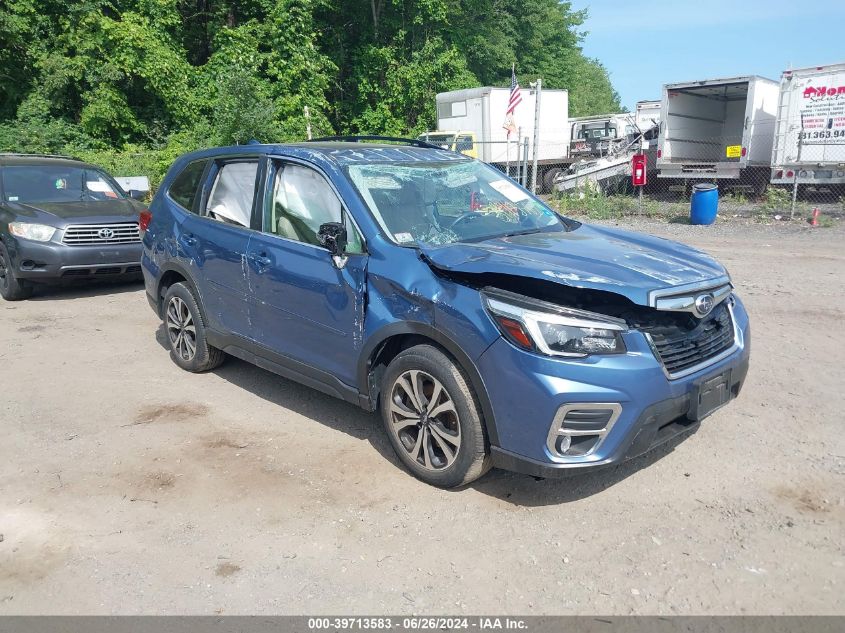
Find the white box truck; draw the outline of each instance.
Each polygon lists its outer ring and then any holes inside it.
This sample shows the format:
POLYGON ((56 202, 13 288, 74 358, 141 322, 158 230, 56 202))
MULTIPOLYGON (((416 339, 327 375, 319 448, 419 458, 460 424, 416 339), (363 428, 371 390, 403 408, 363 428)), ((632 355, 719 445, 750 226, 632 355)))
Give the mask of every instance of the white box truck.
POLYGON ((636 103, 634 117, 634 121, 639 130, 644 133, 659 125, 661 118, 661 110, 662 104, 660 100, 644 100, 636 103))
POLYGON ((762 191, 768 181, 779 89, 778 83, 757 75, 668 84, 663 89, 661 130, 658 138, 657 167, 659 177, 698 180, 732 179, 738 182, 725 183, 732 186, 743 185, 762 191))
POLYGON ((817 186, 845 184, 845 63, 784 71, 780 85, 779 102, 771 162, 772 172, 771 182, 775 184, 793 184, 817 186))
MULTIPOLYGON (((511 134, 509 144, 506 130, 503 126, 510 97, 510 88, 479 87, 436 94, 437 119, 438 131, 420 135, 421 139, 432 139, 444 134, 456 138, 463 137, 459 150, 503 169, 510 161, 512 173, 517 173, 517 160, 525 162, 524 146, 517 147, 517 143, 528 137, 528 165, 530 170, 533 157, 535 110, 535 90, 521 88, 522 102, 515 108, 514 119, 519 132, 511 134), (473 140, 470 148, 468 137, 473 140)), ((567 90, 543 89, 540 103, 537 188, 549 190, 554 177, 571 162, 568 158, 570 139, 567 90)))

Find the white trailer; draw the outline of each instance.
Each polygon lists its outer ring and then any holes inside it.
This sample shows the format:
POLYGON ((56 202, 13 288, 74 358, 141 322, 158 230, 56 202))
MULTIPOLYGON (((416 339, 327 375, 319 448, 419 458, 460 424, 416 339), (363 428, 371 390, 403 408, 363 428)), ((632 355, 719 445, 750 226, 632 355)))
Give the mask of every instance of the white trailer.
POLYGON ((657 161, 658 176, 664 178, 703 179, 735 179, 737 183, 726 183, 733 185, 745 184, 762 189, 768 181, 779 89, 777 82, 756 75, 730 78, 668 84, 663 88, 662 121, 658 142, 657 161))
POLYGON ((845 62, 832 65, 785 71, 781 78, 777 118, 771 162, 772 172, 771 182, 777 184, 802 184, 820 186, 845 184, 845 62))
MULTIPOLYGON (((535 91, 525 88, 521 90, 522 101, 515 110, 514 119, 519 132, 511 134, 509 143, 504 125, 510 96, 510 88, 482 87, 439 93, 436 97, 438 132, 471 132, 474 136, 478 158, 503 169, 510 162, 512 169, 517 169, 517 159, 525 159, 525 145, 517 150, 517 143, 528 137, 528 165, 533 161, 534 124, 535 120, 535 91)), ((555 175, 569 164, 568 155, 570 136, 568 120, 568 90, 542 89, 540 104, 538 155, 538 185, 550 185, 552 177, 544 179, 552 170, 555 175)))

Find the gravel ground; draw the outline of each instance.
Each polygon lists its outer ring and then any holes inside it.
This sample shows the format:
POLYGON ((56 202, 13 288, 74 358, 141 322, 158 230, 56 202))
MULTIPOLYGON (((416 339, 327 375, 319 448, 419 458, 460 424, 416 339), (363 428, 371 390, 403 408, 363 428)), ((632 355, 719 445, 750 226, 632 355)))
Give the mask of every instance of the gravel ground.
POLYGON ((555 482, 494 471, 469 488, 445 492, 420 483, 401 470, 374 416, 234 359, 212 373, 196 376, 179 370, 167 357, 156 319, 137 284, 50 290, 25 303, 0 304, 0 376, 4 436, 0 454, 0 614, 473 613, 552 614, 845 614, 843 541, 845 512, 845 410, 842 321, 845 230, 735 223, 706 228, 640 221, 623 225, 688 242, 713 253, 728 266, 752 316, 754 335, 751 373, 740 398, 705 421, 697 433, 615 470, 555 482))

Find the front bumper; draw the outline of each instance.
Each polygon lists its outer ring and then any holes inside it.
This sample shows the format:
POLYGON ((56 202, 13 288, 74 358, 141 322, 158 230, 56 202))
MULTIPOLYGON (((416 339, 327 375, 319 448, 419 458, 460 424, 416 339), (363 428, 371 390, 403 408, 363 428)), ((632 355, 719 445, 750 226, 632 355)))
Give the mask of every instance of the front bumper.
POLYGON ((737 299, 734 309, 737 333, 736 347, 731 354, 683 378, 669 379, 642 334, 633 331, 625 338, 628 354, 571 360, 546 358, 519 350, 503 340, 496 341, 478 360, 479 370, 485 381, 495 420, 497 443, 491 449, 494 466, 541 477, 563 476, 573 472, 616 464, 639 455, 679 435, 698 427, 695 412, 698 402, 694 397, 701 385, 714 377, 730 372, 728 388, 731 400, 739 394, 748 370, 750 354, 750 333, 748 317, 741 302, 737 299), (548 439, 556 414, 567 404, 619 403, 621 412, 595 449, 583 455, 563 458, 550 450, 548 439), (501 371, 507 366, 513 371, 501 371))
POLYGON ((142 248, 140 243, 88 246, 69 246, 56 241, 38 242, 21 239, 8 239, 5 243, 9 252, 16 277, 33 281, 46 281, 69 280, 83 278, 97 278, 126 275, 137 276, 141 275, 140 264, 142 248))

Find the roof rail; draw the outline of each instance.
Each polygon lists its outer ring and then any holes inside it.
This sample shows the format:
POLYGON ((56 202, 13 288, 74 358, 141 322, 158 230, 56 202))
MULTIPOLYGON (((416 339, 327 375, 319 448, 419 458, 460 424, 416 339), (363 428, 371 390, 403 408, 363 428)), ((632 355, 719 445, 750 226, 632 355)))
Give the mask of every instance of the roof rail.
POLYGON ((444 149, 440 146, 416 139, 397 137, 374 135, 346 135, 344 136, 330 136, 311 139, 307 142, 324 142, 335 141, 350 142, 373 141, 384 141, 398 143, 403 143, 409 145, 423 148, 443 150, 444 149))
POLYGON ((42 153, 29 153, 7 152, 0 152, 0 158, 5 157, 22 157, 45 158, 56 158, 81 161, 81 159, 77 157, 66 155, 42 153))

